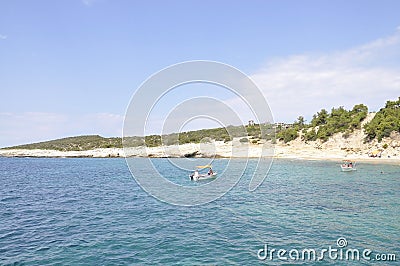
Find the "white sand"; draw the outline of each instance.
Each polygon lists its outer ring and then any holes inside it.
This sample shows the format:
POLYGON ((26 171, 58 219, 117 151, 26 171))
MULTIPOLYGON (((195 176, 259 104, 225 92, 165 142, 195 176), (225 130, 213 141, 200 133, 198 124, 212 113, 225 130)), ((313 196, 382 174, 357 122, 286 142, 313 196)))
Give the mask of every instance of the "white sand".
POLYGON ((114 148, 89 150, 85 151, 68 151, 44 150, 26 150, 22 149, 4 150, 0 150, 0 156, 9 157, 94 157, 98 158, 119 157, 129 156, 136 157, 181 157, 197 151, 197 157, 232 157, 236 158, 245 157, 256 158, 261 156, 280 158, 290 158, 320 160, 334 160, 351 159, 359 161, 392 162, 400 163, 400 141, 390 141, 393 145, 382 151, 381 158, 369 158, 368 153, 384 145, 377 143, 364 144, 350 139, 346 140, 337 136, 335 136, 324 144, 318 141, 306 143, 298 139, 287 144, 280 142, 274 145, 264 143, 258 144, 242 144, 236 138, 234 141, 226 143, 222 142, 216 142, 208 144, 191 144, 164 146, 148 148, 144 147, 137 147, 126 149, 127 150, 114 148))

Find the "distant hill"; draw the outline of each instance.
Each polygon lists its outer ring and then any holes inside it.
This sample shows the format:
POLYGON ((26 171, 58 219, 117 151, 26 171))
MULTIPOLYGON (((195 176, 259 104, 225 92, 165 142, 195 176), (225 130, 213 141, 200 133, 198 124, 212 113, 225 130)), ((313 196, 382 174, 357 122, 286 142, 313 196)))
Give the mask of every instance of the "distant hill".
POLYGON ((86 135, 84 136, 70 137, 42 142, 30 144, 20 145, 11 147, 3 148, 4 149, 42 149, 49 150, 70 151, 74 151, 89 150, 99 148, 114 148, 112 147, 121 148, 122 144, 121 138, 116 137, 112 138, 105 138, 98 135, 86 135))
MULTIPOLYGON (((165 145, 193 143, 207 142, 211 140, 228 142, 234 137, 243 137, 250 138, 256 142, 260 138, 271 140, 275 135, 275 131, 272 125, 256 125, 250 126, 229 126, 226 128, 221 128, 207 129, 185 132, 169 134, 161 136, 159 135, 151 135, 143 137, 134 136, 132 137, 124 138, 124 143, 132 147, 144 146, 153 147, 159 146, 163 144, 165 145), (264 133, 262 137, 261 131, 264 133)), ((119 137, 107 138, 97 135, 87 135, 83 136, 70 137, 42 142, 15 146, 3 148, 4 149, 40 149, 47 150, 70 151, 81 151, 102 148, 122 148, 122 138, 119 137)))
POLYGON ((208 142, 212 140, 228 142, 235 138, 241 138, 240 141, 256 144, 260 142, 260 140, 269 141, 274 145, 278 140, 287 143, 299 139, 305 143, 319 141, 323 143, 329 140, 339 133, 345 139, 350 138, 356 131, 363 133, 364 142, 371 142, 375 140, 381 142, 383 138, 400 133, 400 98, 395 101, 387 101, 385 107, 381 109, 374 116, 372 120, 368 121, 368 107, 362 104, 355 105, 351 110, 347 110, 342 107, 336 108, 332 108, 330 112, 324 109, 314 115, 310 123, 306 123, 305 119, 300 115, 293 124, 259 124, 244 126, 229 126, 225 128, 216 128, 168 134, 163 136, 157 135, 151 135, 143 137, 134 136, 122 139, 118 137, 106 138, 96 135, 90 135, 64 138, 55 140, 9 147, 2 149, 36 149, 66 151, 82 151, 103 148, 123 148, 123 141, 127 146, 134 147, 142 146, 155 147, 165 145, 208 142))

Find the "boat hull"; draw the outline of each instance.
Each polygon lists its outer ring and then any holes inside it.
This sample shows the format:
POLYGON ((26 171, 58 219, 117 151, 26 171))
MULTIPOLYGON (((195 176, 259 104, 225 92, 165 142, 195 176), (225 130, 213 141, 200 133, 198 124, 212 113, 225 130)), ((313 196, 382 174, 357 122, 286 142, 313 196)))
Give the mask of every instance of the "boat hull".
POLYGON ((356 171, 357 169, 353 167, 345 167, 341 166, 341 170, 344 172, 356 171))
POLYGON ((212 175, 204 174, 203 174, 197 176, 191 175, 189 176, 190 180, 194 181, 198 181, 214 179, 217 177, 217 173, 213 173, 212 175))

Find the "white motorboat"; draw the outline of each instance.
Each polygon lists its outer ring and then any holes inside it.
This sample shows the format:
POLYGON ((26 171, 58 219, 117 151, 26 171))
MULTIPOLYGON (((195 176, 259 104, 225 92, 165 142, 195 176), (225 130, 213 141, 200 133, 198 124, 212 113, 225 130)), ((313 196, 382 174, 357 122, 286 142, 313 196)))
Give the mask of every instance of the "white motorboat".
POLYGON ((356 168, 356 163, 352 161, 348 160, 345 160, 344 160, 342 165, 341 163, 341 170, 344 172, 354 171, 358 170, 356 168))
POLYGON ((213 172, 212 167, 211 165, 207 165, 203 166, 199 166, 195 167, 198 168, 189 176, 190 180, 194 181, 198 181, 205 180, 214 179, 217 177, 217 173, 215 172, 213 172), (206 173, 199 173, 199 169, 207 169, 208 167, 209 171, 206 173))

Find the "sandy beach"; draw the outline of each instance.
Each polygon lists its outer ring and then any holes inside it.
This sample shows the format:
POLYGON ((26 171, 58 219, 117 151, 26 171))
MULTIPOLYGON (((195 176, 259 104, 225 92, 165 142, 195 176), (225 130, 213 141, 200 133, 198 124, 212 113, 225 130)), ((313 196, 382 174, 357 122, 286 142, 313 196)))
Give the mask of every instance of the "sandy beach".
POLYGON ((338 134, 323 144, 319 141, 311 142, 304 142, 299 138, 288 143, 279 142, 274 145, 260 140, 258 144, 242 143, 238 139, 225 143, 221 141, 197 144, 191 143, 187 144, 153 147, 110 148, 81 151, 34 150, 16 149, 8 149, 0 150, 0 156, 7 157, 30 157, 67 158, 84 157, 103 158, 126 157, 150 157, 155 158, 178 157, 201 157, 240 158, 252 158, 267 157, 297 159, 314 160, 339 160, 347 159, 361 161, 383 163, 400 163, 400 138, 387 139, 378 144, 378 142, 364 143, 360 140, 360 136, 356 132, 350 137, 345 139, 338 134), (380 157, 372 158, 368 156, 373 150, 381 149, 380 157), (387 143, 386 149, 382 148, 387 143))

